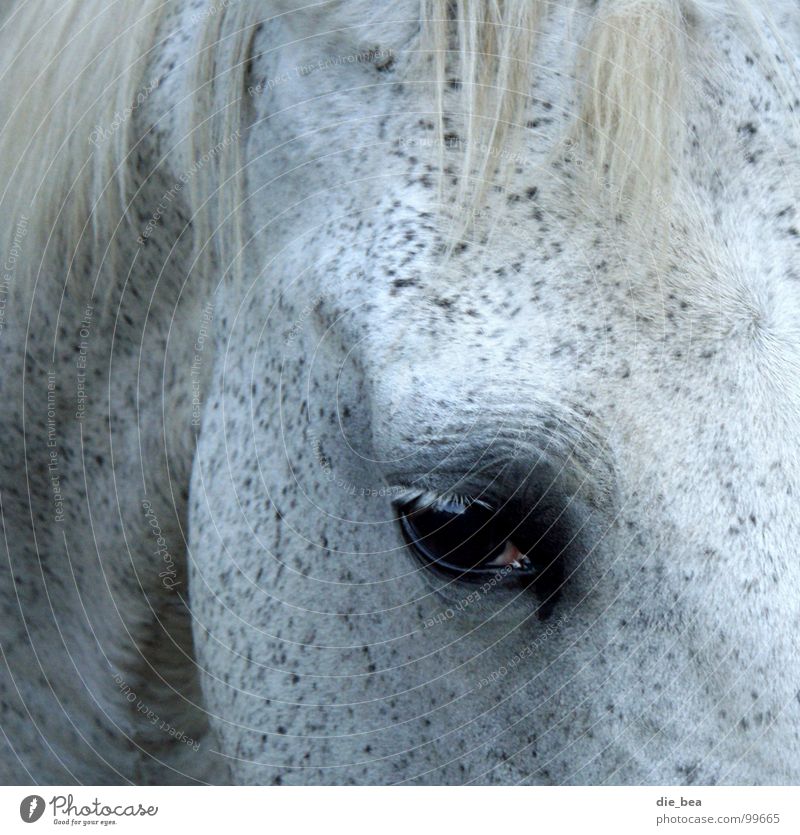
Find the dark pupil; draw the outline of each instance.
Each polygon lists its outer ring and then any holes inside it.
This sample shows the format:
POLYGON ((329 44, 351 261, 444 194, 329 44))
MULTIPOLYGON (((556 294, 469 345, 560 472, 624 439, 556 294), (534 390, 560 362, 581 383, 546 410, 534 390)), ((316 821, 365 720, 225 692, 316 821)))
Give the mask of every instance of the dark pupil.
POLYGON ((509 541, 514 542, 515 523, 503 514, 476 502, 464 505, 452 503, 419 508, 403 507, 401 521, 406 538, 419 556, 440 568, 451 569, 458 571, 495 570, 490 564, 502 555, 509 541))

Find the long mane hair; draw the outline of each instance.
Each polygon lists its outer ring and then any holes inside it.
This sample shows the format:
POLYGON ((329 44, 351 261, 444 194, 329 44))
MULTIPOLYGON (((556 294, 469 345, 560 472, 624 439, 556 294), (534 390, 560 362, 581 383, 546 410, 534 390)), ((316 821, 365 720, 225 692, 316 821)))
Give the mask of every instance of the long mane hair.
MULTIPOLYGON (((11 250, 19 223, 26 224, 25 256, 15 259, 14 283, 25 288, 34 284, 50 245, 67 258, 87 235, 93 235, 105 256, 112 254, 118 226, 133 223, 127 211, 128 183, 135 158, 128 116, 150 88, 144 77, 150 58, 157 50, 166 4, 161 0, 23 0, 5 3, 0 31, 0 196, 5 254, 11 250)), ((679 137, 690 16, 698 10, 747 18, 768 14, 762 0, 733 0, 722 7, 714 0, 601 0, 581 13, 591 20, 576 70, 576 94, 579 104, 571 137, 620 190, 648 188, 669 170, 670 152, 679 137)), ((510 141, 529 91, 538 33, 550 5, 544 0, 421 0, 422 38, 419 49, 431 57, 440 115, 444 107, 441 93, 454 73, 459 78, 465 127, 461 191, 462 203, 478 202, 498 163, 497 149, 510 141)), ((195 237, 200 248, 217 237, 211 233, 227 218, 225 237, 234 253, 239 228, 236 218, 241 192, 241 143, 229 141, 240 124, 249 49, 256 26, 274 15, 288 13, 283 3, 244 0, 219 3, 194 17, 189 73, 191 88, 184 103, 190 153, 196 158, 209 157, 189 191, 195 237)))

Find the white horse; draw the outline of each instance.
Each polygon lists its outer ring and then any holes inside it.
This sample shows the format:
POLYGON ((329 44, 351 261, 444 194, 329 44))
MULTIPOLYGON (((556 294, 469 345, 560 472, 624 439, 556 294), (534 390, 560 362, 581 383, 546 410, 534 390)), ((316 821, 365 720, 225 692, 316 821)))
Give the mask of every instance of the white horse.
POLYGON ((11 0, 1 5, 0 182, 4 236, 0 301, 2 445, 0 449, 1 591, 0 779, 7 783, 800 783, 800 384, 800 244, 797 88, 800 12, 794 0, 564 0, 430 0, 223 0, 11 0))

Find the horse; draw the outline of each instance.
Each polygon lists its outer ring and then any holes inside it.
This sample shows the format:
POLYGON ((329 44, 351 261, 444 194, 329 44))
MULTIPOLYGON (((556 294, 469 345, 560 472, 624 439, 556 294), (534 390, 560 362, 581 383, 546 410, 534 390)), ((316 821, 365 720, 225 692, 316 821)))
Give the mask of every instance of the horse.
POLYGON ((0 145, 3 233, 0 305, 2 444, 0 451, 1 594, 0 777, 6 784, 790 784, 800 782, 800 562, 800 385, 797 80, 800 15, 790 0, 497 0, 267 0, 30 0, 2 4, 0 145))

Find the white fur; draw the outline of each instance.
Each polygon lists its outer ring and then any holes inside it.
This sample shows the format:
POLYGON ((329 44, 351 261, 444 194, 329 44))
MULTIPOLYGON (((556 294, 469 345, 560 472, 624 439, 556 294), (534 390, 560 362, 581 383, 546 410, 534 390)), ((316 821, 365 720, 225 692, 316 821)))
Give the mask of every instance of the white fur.
POLYGON ((44 2, 9 4, 0 38, 0 175, 7 255, 15 253, 0 335, 7 353, 0 412, 8 436, 0 452, 0 498, 7 551, 1 586, 3 779, 18 782, 796 783, 800 778, 797 671, 800 432, 796 126, 788 100, 800 32, 795 4, 609 0, 600 4, 458 1, 452 27, 443 2, 223 3, 83 2, 50 10, 44 2), (391 500, 452 494, 520 499, 529 513, 558 516, 574 535, 564 563, 566 580, 549 622, 536 618, 540 599, 498 584, 477 591, 428 575, 406 550, 391 500), (88 405, 78 421, 77 358, 84 356, 88 405), (63 496, 66 519, 54 518, 55 495, 63 496), (87 303, 97 316, 81 337, 87 303))

